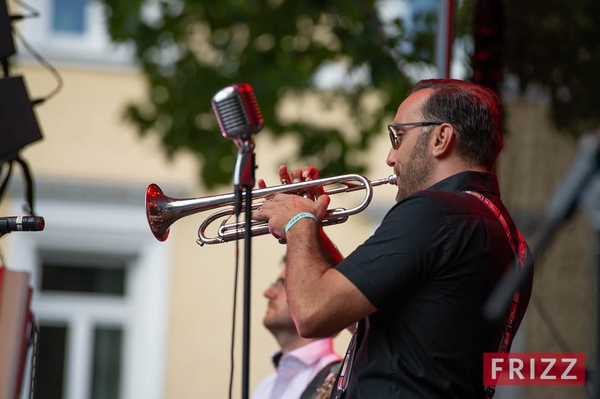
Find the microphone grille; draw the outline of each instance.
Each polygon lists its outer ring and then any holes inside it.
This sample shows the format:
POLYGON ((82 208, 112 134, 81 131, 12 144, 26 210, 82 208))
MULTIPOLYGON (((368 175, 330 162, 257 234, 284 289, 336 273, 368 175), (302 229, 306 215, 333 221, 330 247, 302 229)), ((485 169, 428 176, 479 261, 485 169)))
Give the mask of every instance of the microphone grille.
POLYGON ((252 87, 248 84, 240 84, 239 89, 243 99, 247 106, 246 108, 249 112, 248 116, 250 120, 250 124, 257 129, 255 133, 261 130, 264 125, 264 121, 260 110, 254 93, 252 87))
POLYGON ((213 96, 212 105, 223 135, 223 136, 236 139, 244 139, 260 131, 264 125, 264 121, 251 86, 246 83, 230 85, 213 96))
POLYGON ((221 123, 224 131, 231 132, 241 127, 246 126, 250 123, 248 116, 245 112, 242 97, 239 93, 232 92, 231 96, 223 99, 223 100, 214 102, 221 123))

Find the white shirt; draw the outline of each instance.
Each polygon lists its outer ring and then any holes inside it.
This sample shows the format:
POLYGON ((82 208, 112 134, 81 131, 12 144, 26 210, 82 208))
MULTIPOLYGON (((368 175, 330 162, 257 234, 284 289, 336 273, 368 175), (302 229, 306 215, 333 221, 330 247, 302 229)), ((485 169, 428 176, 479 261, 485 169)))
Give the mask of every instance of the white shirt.
MULTIPOLYGON (((327 365, 336 360, 341 360, 340 356, 333 351, 333 342, 331 338, 317 340, 294 350, 282 356, 277 364, 274 364, 277 370, 260 382, 254 391, 252 399, 298 399, 315 376, 327 365)), ((275 363, 280 351, 278 351, 272 357, 273 362, 275 363)))

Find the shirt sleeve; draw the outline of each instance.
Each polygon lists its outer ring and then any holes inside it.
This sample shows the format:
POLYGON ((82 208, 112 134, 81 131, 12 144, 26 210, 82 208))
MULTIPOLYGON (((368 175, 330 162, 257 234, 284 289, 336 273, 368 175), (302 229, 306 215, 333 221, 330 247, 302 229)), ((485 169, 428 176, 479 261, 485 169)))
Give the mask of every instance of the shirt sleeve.
POLYGON ((440 258, 445 256, 444 246, 450 245, 453 238, 448 225, 449 221, 440 205, 433 199, 425 195, 416 194, 395 205, 388 213, 375 233, 337 266, 338 270, 360 290, 378 310, 383 311, 386 306, 396 303, 393 299, 431 277, 435 272, 435 266, 443 262, 440 258))

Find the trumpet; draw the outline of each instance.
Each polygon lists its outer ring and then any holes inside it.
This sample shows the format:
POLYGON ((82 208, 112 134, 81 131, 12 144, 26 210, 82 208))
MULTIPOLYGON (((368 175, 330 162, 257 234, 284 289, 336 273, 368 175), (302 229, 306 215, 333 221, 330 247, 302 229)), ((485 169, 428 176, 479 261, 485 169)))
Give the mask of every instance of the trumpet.
MULTIPOLYGON (((189 199, 178 199, 165 196, 157 184, 150 184, 147 189, 146 196, 146 215, 151 231, 157 240, 164 241, 168 238, 170 226, 179 219, 193 214, 223 207, 228 207, 212 214, 202 222, 198 230, 198 245, 223 243, 245 237, 245 231, 244 222, 227 223, 234 213, 234 193, 223 194, 189 199), (208 237, 205 232, 209 225, 222 218, 226 218, 222 221, 215 237, 208 237)), ((325 226, 343 223, 352 215, 362 212, 371 203, 374 187, 387 184, 396 184, 396 174, 391 175, 387 178, 371 181, 361 175, 355 174, 348 174, 339 176, 283 185, 269 187, 252 191, 251 195, 252 209, 256 210, 269 198, 277 194, 298 194, 319 187, 323 187, 324 193, 330 196, 335 194, 352 192, 359 190, 365 190, 363 202, 351 209, 337 208, 328 210, 320 225, 325 226), (325 189, 329 185, 337 185, 337 187, 325 189)), ((269 233, 267 222, 251 220, 251 236, 257 236, 269 233)), ((242 201, 246 201, 246 193, 242 192, 242 201)))

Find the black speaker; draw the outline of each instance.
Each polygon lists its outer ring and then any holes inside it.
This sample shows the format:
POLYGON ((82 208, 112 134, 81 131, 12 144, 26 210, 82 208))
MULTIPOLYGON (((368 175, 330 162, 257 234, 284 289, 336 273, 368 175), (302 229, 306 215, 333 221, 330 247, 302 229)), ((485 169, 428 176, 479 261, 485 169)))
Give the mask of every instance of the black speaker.
POLYGON ((16 156, 23 147, 42 138, 41 132, 28 95, 23 78, 19 76, 0 78, 0 164, 16 156))
POLYGON ((11 24, 11 20, 9 16, 5 0, 0 0, 0 59, 5 59, 15 54, 16 53, 14 41, 12 33, 11 24))

